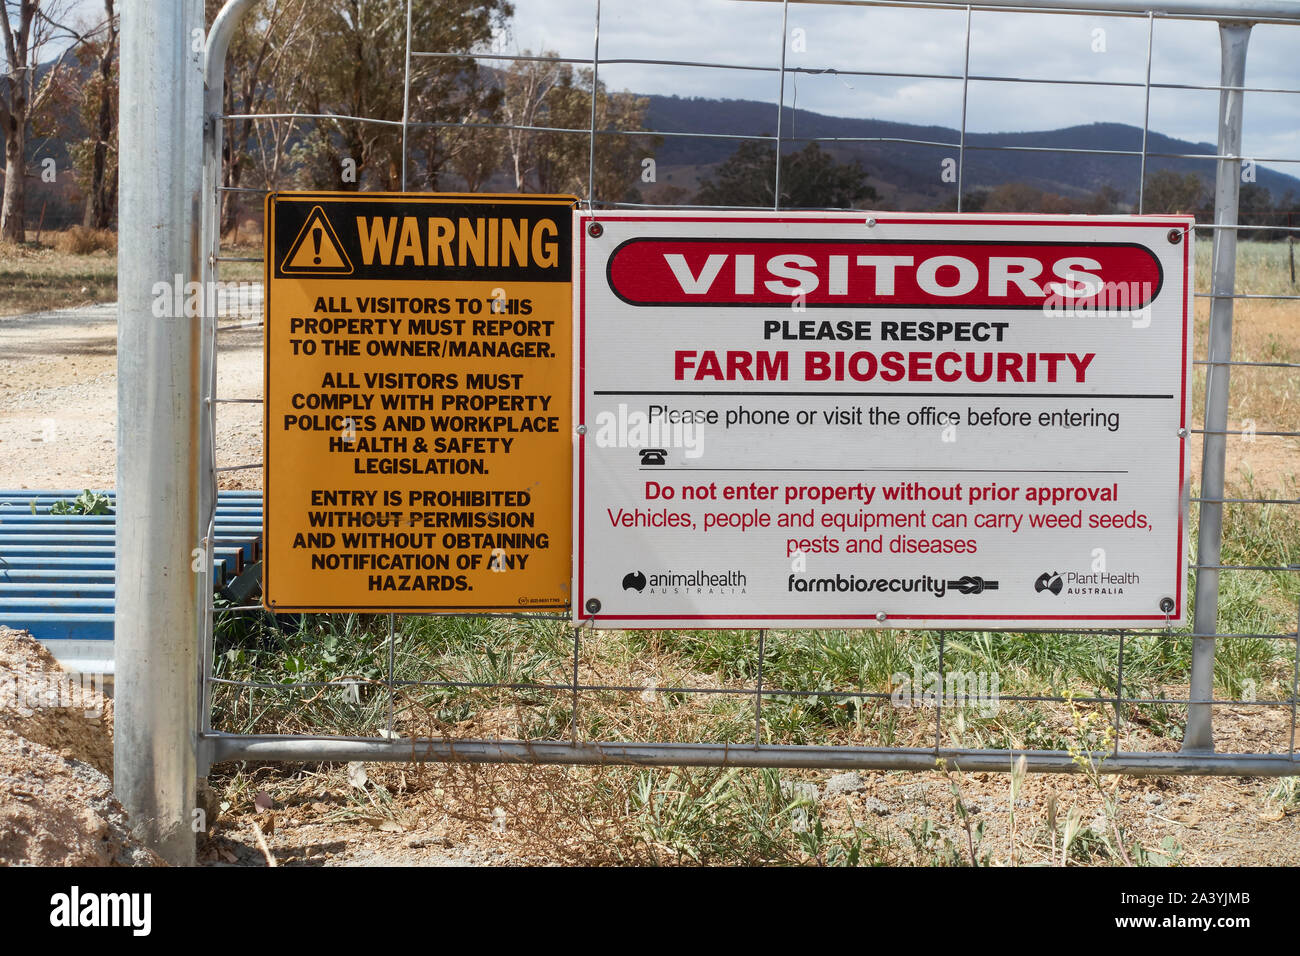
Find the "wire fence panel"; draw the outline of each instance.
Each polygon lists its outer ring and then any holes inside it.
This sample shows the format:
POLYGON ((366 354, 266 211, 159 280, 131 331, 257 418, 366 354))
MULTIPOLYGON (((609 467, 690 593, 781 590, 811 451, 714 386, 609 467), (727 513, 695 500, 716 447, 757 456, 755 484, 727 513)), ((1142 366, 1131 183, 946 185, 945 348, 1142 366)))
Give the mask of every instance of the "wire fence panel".
MULTIPOLYGON (((381 131, 399 145, 386 177, 403 191, 429 188, 438 151, 446 147, 448 178, 464 190, 560 192, 570 176, 588 209, 705 209, 697 194, 715 165, 751 143, 771 180, 728 208, 777 209, 797 205, 795 171, 801 150, 860 151, 881 187, 879 208, 973 211, 1018 170, 1070 170, 1112 209, 1171 212, 1163 169, 1176 161, 1214 175, 1213 221, 1200 222, 1195 360, 1198 415, 1190 502, 1192 624, 1148 630, 896 631, 601 631, 544 613, 460 616, 267 615, 250 580, 207 603, 202 677, 201 760, 359 760, 930 769, 944 759, 969 770, 1006 771, 1022 755, 1030 771, 1069 772, 1090 760, 1117 774, 1300 774, 1296 735, 1300 664, 1300 562, 1297 318, 1293 212, 1257 209, 1256 178, 1300 170, 1291 117, 1300 117, 1300 80, 1289 57, 1300 32, 1300 10, 1283 0, 1147 2, 803 2, 697 3, 692 23, 676 23, 632 0, 574 0, 591 27, 589 46, 551 51, 510 48, 506 39, 466 50, 419 49, 420 0, 406 3, 400 116, 234 109, 224 90, 226 47, 248 0, 231 0, 209 36, 203 228, 209 280, 223 279, 222 308, 205 317, 204 421, 206 487, 258 487, 258 462, 226 438, 260 423, 260 395, 223 390, 222 351, 248 347, 262 320, 260 254, 239 239, 241 216, 289 178, 259 188, 229 178, 222 157, 234 129, 286 170, 312 132, 346 143, 352 127, 381 131), (439 64, 473 62, 506 91, 503 108, 440 117, 425 88, 439 64), (728 101, 708 115, 674 100, 676 126, 646 122, 648 110, 613 89, 690 89, 728 101), (1027 134, 992 134, 1053 116, 1083 132, 1049 141, 1027 134), (933 180, 900 187, 888 172, 932 168, 933 180), (1247 52, 1253 43, 1264 70, 1247 72, 1247 52), (854 108, 867 124, 832 121, 854 108)), ((349 178, 345 154, 336 190, 386 184, 349 178)), ((1082 187, 1067 211, 1087 211, 1082 187)))

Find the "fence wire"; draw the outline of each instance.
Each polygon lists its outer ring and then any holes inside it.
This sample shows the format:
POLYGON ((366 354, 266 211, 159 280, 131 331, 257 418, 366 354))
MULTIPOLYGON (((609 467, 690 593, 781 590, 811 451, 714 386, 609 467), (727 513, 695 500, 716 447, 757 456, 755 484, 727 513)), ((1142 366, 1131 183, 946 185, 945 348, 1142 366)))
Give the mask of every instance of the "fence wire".
MULTIPOLYGON (((221 184, 221 135, 232 122, 368 123, 401 129, 401 189, 409 186, 410 131, 449 128, 587 138, 585 204, 590 208, 692 209, 705 207, 598 194, 598 144, 619 137, 766 143, 776 152, 771 208, 781 209, 783 160, 807 143, 926 147, 956 158, 955 205, 960 212, 972 189, 969 153, 1052 153, 1071 160, 1120 156, 1136 160, 1135 212, 1145 212, 1150 159, 1213 161, 1217 174, 1215 219, 1195 227, 1214 241, 1208 304, 1208 342, 1197 341, 1195 365, 1205 371, 1205 423, 1199 429, 1204 485, 1188 502, 1200 515, 1193 572, 1196 618, 1184 628, 975 632, 647 632, 629 643, 634 657, 612 681, 602 647, 612 638, 561 616, 518 614, 449 618, 339 616, 307 641, 359 642, 382 631, 363 668, 301 681, 230 676, 226 663, 251 650, 215 641, 269 615, 253 603, 208 603, 200 722, 204 765, 223 760, 380 760, 929 769, 941 758, 969 770, 1009 770, 1022 754, 1030 771, 1071 771, 1079 764, 1068 746, 1080 712, 1106 712, 1111 733, 1078 744, 1110 773, 1283 774, 1300 773, 1296 736, 1300 669, 1300 604, 1294 598, 1300 555, 1289 553, 1285 528, 1296 526, 1296 496, 1256 493, 1248 468, 1242 494, 1225 495, 1224 457, 1255 449, 1259 438, 1277 439, 1279 461, 1300 461, 1296 426, 1259 430, 1252 419, 1230 429, 1229 371, 1239 370, 1233 395, 1262 390, 1261 376, 1282 375, 1286 410, 1298 379, 1285 344, 1255 333, 1258 310, 1240 316, 1234 344, 1233 310, 1238 301, 1272 302, 1289 309, 1300 294, 1245 289, 1236 267, 1238 232, 1262 228, 1238 219, 1241 163, 1300 164, 1300 156, 1242 156, 1242 105, 1300 95, 1300 84, 1250 86, 1244 82, 1246 19, 1300 36, 1300 20, 1274 4, 1172 5, 1176 12, 1121 2, 1052 10, 1053 3, 979 4, 853 0, 816 7, 822 24, 869 25, 889 7, 922 8, 961 17, 960 72, 844 68, 833 63, 788 63, 793 19, 810 5, 787 1, 725 4, 736 20, 768 16, 779 5, 780 42, 761 63, 600 55, 601 33, 616 2, 588 1, 593 37, 589 56, 412 49, 411 13, 422 0, 407 0, 402 120, 323 113, 222 113, 207 116, 207 202, 259 200, 268 190, 221 184), (411 98, 413 62, 464 57, 498 68, 534 62, 591 70, 590 121, 585 127, 423 120, 411 98), (627 66, 706 71, 710 75, 773 73, 772 133, 621 129, 599 123, 600 70, 627 66), (1143 96, 1140 149, 976 143, 968 135, 971 92, 983 86, 1125 90, 1143 96), (972 72, 972 54, 1010 18, 1031 12, 1075 19, 1084 31, 1096 17, 1144 19, 1142 81, 972 72), (795 125, 799 78, 939 82, 959 85, 960 125, 956 139, 801 135, 795 125), (862 671, 882 659, 896 669, 927 663, 944 689, 971 663, 1012 680, 1008 692, 994 692, 1004 717, 991 720, 970 707, 899 706, 893 672, 862 671), (1212 154, 1151 149, 1152 93, 1219 94, 1219 144, 1212 154), (1173 20, 1220 22, 1224 59, 1218 84, 1152 79, 1163 30, 1173 20), (1048 673, 1046 693, 1021 692, 1013 678, 1027 656, 1058 655, 1077 670, 1048 673), (1219 628, 1225 599, 1235 620, 1278 623, 1278 601, 1292 601, 1284 626, 1219 628), (1183 680, 1150 677, 1151 660, 1188 661, 1183 680), (442 659, 411 659, 458 643, 474 652, 442 659), (716 681, 700 680, 684 660, 712 662, 716 681), (676 663, 662 685, 650 671, 666 659, 676 663), (841 676, 862 665, 850 687, 841 676)), ((205 378, 209 483, 255 483, 260 462, 218 461, 223 410, 261 403, 260 396, 225 394, 212 373, 205 378)), ((264 321, 259 289, 223 301, 208 342, 213 369, 226 342, 264 321)), ((218 228, 207 234, 211 267, 262 260, 225 247, 218 228)), ((659 18, 660 35, 640 37, 640 46, 655 51, 692 26, 659 18)), ((1300 232, 1289 217, 1266 227, 1274 235, 1300 232)), ((279 629, 307 628, 309 622, 280 616, 279 629)), ((209 84, 221 82, 223 67, 208 61, 209 84)), ((294 671, 275 650, 276 675, 294 671)))

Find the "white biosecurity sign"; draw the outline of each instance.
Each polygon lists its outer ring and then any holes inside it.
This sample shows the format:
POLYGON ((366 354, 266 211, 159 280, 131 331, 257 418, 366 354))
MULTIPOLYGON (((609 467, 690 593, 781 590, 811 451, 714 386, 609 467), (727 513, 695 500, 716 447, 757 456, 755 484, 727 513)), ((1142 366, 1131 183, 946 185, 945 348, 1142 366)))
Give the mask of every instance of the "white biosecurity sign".
POLYGON ((1189 217, 1057 217, 840 213, 581 213, 575 214, 575 544, 574 615, 599 627, 1147 627, 1183 623, 1186 611, 1186 542, 1193 222, 1189 217))

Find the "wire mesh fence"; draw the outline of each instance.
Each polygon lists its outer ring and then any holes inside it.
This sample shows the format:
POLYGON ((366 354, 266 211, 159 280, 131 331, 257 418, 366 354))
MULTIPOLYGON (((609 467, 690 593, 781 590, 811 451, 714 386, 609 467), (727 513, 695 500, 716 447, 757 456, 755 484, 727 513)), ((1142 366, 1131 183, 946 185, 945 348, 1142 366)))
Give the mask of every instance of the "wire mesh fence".
MULTIPOLYGON (((780 209, 790 204, 789 163, 800 148, 872 147, 875 162, 924 163, 934 168, 933 190, 882 198, 913 208, 971 209, 998 165, 1041 154, 1073 170, 1104 161, 1111 201, 1138 213, 1150 211, 1152 172, 1165 160, 1201 162, 1216 173, 1213 221, 1200 224, 1195 348, 1199 456, 1189 505, 1194 555, 1189 565, 1196 615, 1188 627, 1150 630, 900 631, 597 631, 560 616, 271 615, 244 595, 208 604, 200 722, 205 760, 442 760, 926 769, 942 758, 969 770, 1008 770, 1021 754, 1031 770, 1070 771, 1085 754, 1111 772, 1294 775, 1300 662, 1300 550, 1296 415, 1295 282, 1287 267, 1298 227, 1286 212, 1245 215, 1240 189, 1262 169, 1300 170, 1300 155, 1273 155, 1295 139, 1269 132, 1300 107, 1300 83, 1284 76, 1246 83, 1247 41, 1293 46, 1300 15, 1284 4, 1031 4, 714 2, 698 4, 696 25, 640 16, 638 4, 601 0, 573 5, 590 18, 591 46, 540 55, 495 44, 485 48, 422 51, 412 38, 421 0, 407 3, 401 116, 233 112, 222 90, 224 44, 209 42, 205 233, 213 277, 250 276, 209 322, 205 437, 211 485, 256 487, 260 463, 223 455, 229 422, 254 427, 261 397, 222 391, 220 351, 260 324, 259 256, 220 229, 225 202, 255 209, 268 190, 230 183, 222 173, 222 135, 236 124, 253 123, 280 156, 308 130, 374 125, 400 135, 398 185, 416 189, 429 163, 425 133, 452 130, 474 151, 490 137, 551 138, 578 173, 586 207, 699 209, 694 197, 645 177, 660 147, 703 167, 749 142, 771 154, 770 204, 737 207, 780 209), (422 63, 471 60, 494 70, 573 67, 585 73, 581 124, 555 125, 528 112, 452 121, 423 115, 422 63), (666 129, 615 121, 606 90, 658 82, 682 74, 710 94, 771 85, 768 126, 755 129, 721 116, 715 128, 666 129), (817 120, 847 87, 867 109, 893 96, 943 99, 956 128, 899 124, 876 135, 849 135, 817 120), (1108 137, 1047 144, 979 131, 1020 125, 1004 110, 1043 111, 1042 101, 1095 118, 1131 117, 1141 137, 1121 148, 1108 137), (1125 50, 1076 70, 1027 56, 1008 39, 1028 19, 1042 36, 1125 50), (772 41, 721 60, 707 24, 738 23, 772 41), (1218 146, 1194 152, 1154 130, 1179 118, 1186 129, 1213 129, 1218 146), (1273 120, 1244 129, 1243 115, 1273 120)), ((507 165, 497 181, 518 185, 507 165)))

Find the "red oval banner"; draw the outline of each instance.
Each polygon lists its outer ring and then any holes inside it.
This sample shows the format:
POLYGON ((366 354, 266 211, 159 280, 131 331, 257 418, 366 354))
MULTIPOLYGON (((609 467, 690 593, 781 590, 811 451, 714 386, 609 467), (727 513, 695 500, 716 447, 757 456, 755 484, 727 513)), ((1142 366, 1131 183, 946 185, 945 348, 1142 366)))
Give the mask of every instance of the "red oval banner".
POLYGON ((607 276, 611 290, 623 301, 636 306, 755 306, 788 305, 798 298, 808 307, 918 307, 1128 311, 1144 308, 1158 295, 1163 280, 1160 263, 1147 247, 1133 243, 1083 243, 866 241, 757 239, 739 240, 640 238, 624 242, 610 257, 607 276))

